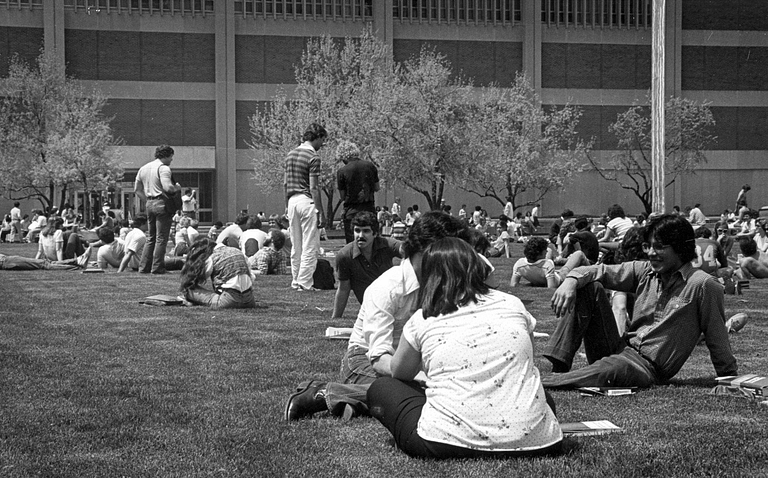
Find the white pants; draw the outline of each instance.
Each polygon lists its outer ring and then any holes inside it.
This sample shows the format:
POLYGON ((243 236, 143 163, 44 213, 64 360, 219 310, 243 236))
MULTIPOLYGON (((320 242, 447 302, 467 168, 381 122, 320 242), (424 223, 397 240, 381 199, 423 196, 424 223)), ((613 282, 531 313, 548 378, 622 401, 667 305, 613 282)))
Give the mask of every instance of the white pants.
POLYGON ((301 194, 296 194, 289 199, 287 212, 289 223, 290 235, 292 243, 291 258, 292 288, 301 287, 309 290, 313 285, 313 275, 315 271, 318 257, 320 236, 318 226, 317 212, 313 199, 301 194))

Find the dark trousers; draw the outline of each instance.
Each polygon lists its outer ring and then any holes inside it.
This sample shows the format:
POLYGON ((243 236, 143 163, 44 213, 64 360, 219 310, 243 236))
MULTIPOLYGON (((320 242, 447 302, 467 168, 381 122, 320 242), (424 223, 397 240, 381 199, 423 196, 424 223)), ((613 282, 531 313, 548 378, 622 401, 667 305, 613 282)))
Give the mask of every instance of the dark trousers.
POLYGON ((343 221, 346 243, 351 243, 354 239, 354 229, 352 225, 352 220, 357 213, 365 211, 376 213, 374 203, 364 203, 366 204, 345 205, 343 217, 343 221))
POLYGON ((575 354, 583 341, 588 363, 586 367, 565 373, 554 373, 541 379, 545 388, 574 388, 588 386, 627 386, 648 387, 654 385, 658 380, 653 364, 628 345, 619 334, 610 302, 601 283, 593 282, 578 290, 574 307, 560 320, 542 355, 554 363, 563 364, 566 368, 570 368, 575 354))
MULTIPOLYGON (((491 451, 477 450, 425 440, 418 435, 417 427, 426 399, 425 390, 416 382, 405 382, 389 377, 383 377, 376 380, 369 388, 367 398, 371 415, 381 422, 391 433, 398 448, 410 456, 425 458, 472 458, 537 456, 556 453, 561 450, 561 442, 539 450, 511 451, 491 451)), ((552 406, 551 397, 547 396, 550 406, 552 406)))
POLYGON ((78 233, 70 231, 64 232, 64 259, 74 259, 84 254, 86 247, 85 242, 78 233))

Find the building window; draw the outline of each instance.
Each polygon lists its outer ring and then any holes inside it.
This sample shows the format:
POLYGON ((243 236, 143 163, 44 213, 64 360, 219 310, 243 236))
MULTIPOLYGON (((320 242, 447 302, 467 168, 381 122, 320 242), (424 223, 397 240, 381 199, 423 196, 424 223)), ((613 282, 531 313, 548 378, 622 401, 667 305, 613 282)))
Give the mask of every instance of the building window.
POLYGON ((393 0, 393 18, 402 22, 419 23, 478 24, 490 24, 513 25, 521 22, 522 15, 521 6, 522 0, 393 0))
POLYGON ((541 0, 541 8, 542 22, 550 26, 605 28, 619 28, 623 29, 634 28, 640 28, 647 29, 651 28, 652 12, 652 0, 541 0))

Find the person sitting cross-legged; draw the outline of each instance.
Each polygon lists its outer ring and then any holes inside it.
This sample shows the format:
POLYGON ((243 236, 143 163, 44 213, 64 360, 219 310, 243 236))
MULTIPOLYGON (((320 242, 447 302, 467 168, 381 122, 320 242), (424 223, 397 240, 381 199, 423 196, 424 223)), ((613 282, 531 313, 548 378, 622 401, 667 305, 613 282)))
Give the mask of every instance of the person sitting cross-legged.
POLYGON ((542 355, 553 364, 552 373, 542 379, 545 388, 570 388, 586 386, 627 386, 648 387, 665 382, 675 376, 693 351, 703 333, 717 376, 737 375, 737 363, 732 353, 725 324, 723 287, 713 276, 692 267, 691 262, 695 257, 695 236, 691 224, 682 216, 666 214, 649 219, 647 227, 641 230, 644 251, 648 254, 648 261, 630 261, 615 265, 598 264, 574 269, 565 278, 552 297, 552 308, 559 321, 542 355), (635 301, 627 331, 620 335, 604 288, 635 293, 635 301), (571 371, 572 361, 583 340, 588 366, 571 371))
POLYGON ((186 262, 181 273, 181 285, 182 297, 192 304, 209 306, 213 308, 254 308, 258 307, 253 294, 253 277, 245 257, 239 249, 220 244, 207 237, 199 236, 190 248, 186 262), (209 278, 212 282, 213 292, 201 287, 209 278))

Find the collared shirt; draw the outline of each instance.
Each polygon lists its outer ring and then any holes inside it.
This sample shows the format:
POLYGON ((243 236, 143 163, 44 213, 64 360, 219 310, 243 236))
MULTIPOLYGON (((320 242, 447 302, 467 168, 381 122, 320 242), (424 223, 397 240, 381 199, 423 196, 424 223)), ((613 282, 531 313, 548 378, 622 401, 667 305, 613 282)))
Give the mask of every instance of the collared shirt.
POLYGON ((137 174, 134 186, 134 191, 143 191, 146 196, 151 197, 156 197, 165 192, 171 192, 175 189, 171 177, 171 172, 170 167, 166 165, 159 159, 155 159, 141 167, 137 174))
POLYGON ((349 280, 351 288, 358 300, 362 305, 365 290, 383 273, 392 267, 394 257, 401 257, 400 253, 401 241, 376 236, 373 240, 371 258, 370 262, 366 259, 355 240, 345 246, 336 254, 336 272, 338 281, 349 280))
POLYGON ((321 161, 317 152, 313 147, 310 142, 306 142, 289 152, 285 161, 284 172, 284 185, 286 198, 289 198, 296 194, 303 194, 311 198, 312 196, 310 188, 310 176, 314 176, 319 177, 320 173, 321 161))
POLYGON ((625 337, 629 345, 645 358, 654 364, 660 380, 669 380, 680 370, 694 349, 703 333, 710 352, 710 357, 718 376, 737 375, 736 360, 732 353, 725 324, 723 287, 714 278, 700 270, 695 270, 690 263, 684 265, 672 275, 665 288, 647 261, 635 261, 616 265, 597 265, 577 268, 570 272, 567 277, 576 279, 579 287, 593 281, 599 282, 607 289, 636 293, 636 300, 630 324, 625 337))
POLYGON ((266 275, 271 274, 282 275, 287 273, 285 255, 280 251, 278 251, 269 246, 266 246, 261 248, 258 252, 248 259, 249 266, 255 274, 266 275))
POLYGON ((349 342, 348 348, 360 347, 367 350, 366 355, 371 362, 386 354, 393 354, 399 342, 403 327, 407 321, 419 307, 419 284, 413 267, 408 259, 404 259, 400 265, 391 268, 385 272, 369 286, 365 295, 355 323, 349 342))
POLYGON ((145 232, 138 228, 133 228, 127 235, 125 239, 125 249, 126 253, 130 251, 134 253, 134 254, 129 262, 128 267, 132 269, 138 269, 143 251, 147 240, 145 232))

